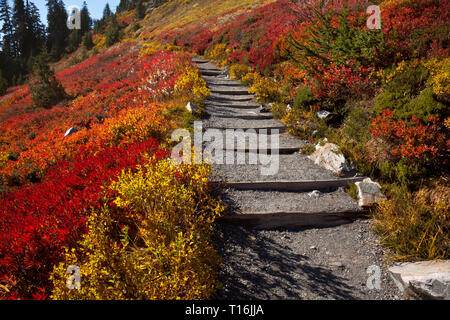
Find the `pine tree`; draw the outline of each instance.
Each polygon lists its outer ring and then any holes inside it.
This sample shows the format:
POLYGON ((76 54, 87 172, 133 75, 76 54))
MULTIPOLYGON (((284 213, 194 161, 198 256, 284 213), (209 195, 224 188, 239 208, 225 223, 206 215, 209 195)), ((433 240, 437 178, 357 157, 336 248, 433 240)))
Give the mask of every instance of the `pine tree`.
POLYGON ((7 79, 4 78, 2 74, 2 70, 0 70, 0 96, 4 94, 6 91, 8 87, 8 83, 7 79))
POLYGON ((143 5, 142 0, 139 0, 136 6, 136 8, 134 16, 135 20, 140 20, 144 18, 145 16, 145 7, 143 5))
POLYGON ((92 33, 91 32, 87 32, 83 39, 83 47, 87 49, 87 50, 91 50, 94 45, 92 37, 92 33))
POLYGON ((14 38, 17 43, 17 47, 16 49, 15 56, 19 56, 25 53, 27 48, 26 39, 26 34, 27 32, 25 6, 23 0, 14 0, 13 13, 12 18, 12 22, 14 33, 14 38))
POLYGON ((92 21, 86 2, 83 2, 83 6, 80 12, 81 28, 81 35, 83 36, 92 29, 92 21))
POLYGON ((119 27, 115 15, 114 15, 109 19, 111 20, 110 24, 106 33, 106 38, 105 45, 109 47, 116 43, 119 39, 120 34, 119 29, 119 27))
POLYGON ((40 16, 39 11, 35 4, 27 0, 25 10, 26 18, 25 16, 26 28, 26 33, 25 38, 27 43, 26 50, 26 55, 28 58, 39 53, 45 41, 45 28, 40 20, 40 16))
POLYGON ((103 13, 103 15, 102 19, 106 22, 112 15, 113 14, 108 3, 107 3, 105 7, 103 13))
POLYGON ((120 0, 120 2, 118 6, 117 5, 116 13, 121 13, 119 12, 127 11, 129 8, 129 0, 120 0))
POLYGON ((65 9, 64 3, 60 0, 47 0, 48 16, 47 14, 48 26, 47 33, 48 31, 47 47, 50 51, 53 58, 58 59, 64 51, 67 45, 67 40, 69 36, 70 32, 67 26, 68 15, 65 9))
POLYGON ((8 4, 8 0, 0 0, 0 21, 2 25, 0 31, 3 35, 2 51, 5 55, 9 57, 13 57, 17 52, 16 43, 14 39, 14 30, 12 20, 12 16, 11 9, 8 4))

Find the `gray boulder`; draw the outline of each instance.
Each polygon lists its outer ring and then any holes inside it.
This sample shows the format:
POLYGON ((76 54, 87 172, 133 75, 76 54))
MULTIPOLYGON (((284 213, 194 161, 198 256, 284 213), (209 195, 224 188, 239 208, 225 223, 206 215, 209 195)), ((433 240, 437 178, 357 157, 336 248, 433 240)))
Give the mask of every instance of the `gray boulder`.
POLYGON ((403 263, 389 268, 389 272, 399 288, 403 291, 406 297, 412 297, 422 299, 450 300, 450 260, 436 260, 434 261, 424 261, 412 263, 403 263))
POLYGON ((359 202, 359 206, 363 207, 367 207, 379 202, 386 200, 386 197, 382 194, 381 189, 381 185, 373 181, 369 177, 360 182, 354 183, 357 187, 358 191, 359 202))
POLYGON ((308 157, 316 164, 334 172, 339 175, 341 175, 352 171, 352 167, 345 158, 343 154, 339 152, 339 148, 337 145, 330 143, 325 143, 323 146, 318 144, 314 153, 308 157))

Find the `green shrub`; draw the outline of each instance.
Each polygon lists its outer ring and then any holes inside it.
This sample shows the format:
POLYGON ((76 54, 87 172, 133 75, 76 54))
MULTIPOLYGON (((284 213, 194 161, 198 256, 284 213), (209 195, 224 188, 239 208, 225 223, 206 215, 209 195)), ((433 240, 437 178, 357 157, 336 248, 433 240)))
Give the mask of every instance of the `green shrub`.
POLYGON ((307 87, 302 87, 297 90, 293 107, 299 110, 308 109, 314 104, 318 102, 311 90, 307 87))
POLYGON ((34 84, 30 85, 30 89, 32 100, 35 106, 41 108, 49 108, 68 97, 62 85, 56 78, 53 72, 48 64, 48 58, 45 54, 41 54, 36 60, 35 65, 35 69, 37 73, 37 80, 34 84))
POLYGON ((446 106, 442 103, 436 100, 431 87, 427 87, 426 84, 429 78, 429 70, 420 64, 417 66, 408 66, 399 72, 383 86, 383 92, 375 98, 374 111, 379 112, 385 109, 389 109, 396 110, 396 119, 407 119, 414 115, 424 121, 428 121, 429 116, 441 116, 442 112, 446 110, 446 106))

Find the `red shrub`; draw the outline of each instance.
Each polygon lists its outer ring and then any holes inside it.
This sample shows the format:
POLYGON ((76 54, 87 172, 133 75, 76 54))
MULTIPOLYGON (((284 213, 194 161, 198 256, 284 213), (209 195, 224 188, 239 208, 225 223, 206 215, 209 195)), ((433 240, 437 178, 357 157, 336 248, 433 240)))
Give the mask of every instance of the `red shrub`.
POLYGON ((373 119, 370 130, 372 135, 383 140, 387 145, 387 152, 395 159, 403 158, 412 163, 416 163, 431 166, 441 166, 445 168, 448 164, 448 158, 450 146, 450 139, 447 138, 446 134, 442 132, 443 129, 438 125, 439 119, 435 117, 430 117, 428 124, 424 124, 417 118, 413 116, 410 121, 404 120, 394 120, 395 112, 388 109, 382 111, 380 115, 373 119))
POLYGON ((121 147, 109 147, 97 153, 82 147, 73 162, 62 161, 48 171, 46 178, 42 183, 17 188, 0 199, 0 270, 0 284, 4 285, 9 288, 11 292, 6 296, 29 299, 45 297, 49 284, 49 275, 55 263, 59 262, 63 256, 63 247, 73 245, 85 231, 85 219, 92 208, 97 208, 102 205, 102 200, 105 192, 102 187, 110 182, 122 169, 131 168, 143 162, 143 153, 155 153, 160 159, 168 154, 158 149, 158 144, 154 139, 144 142, 121 147))

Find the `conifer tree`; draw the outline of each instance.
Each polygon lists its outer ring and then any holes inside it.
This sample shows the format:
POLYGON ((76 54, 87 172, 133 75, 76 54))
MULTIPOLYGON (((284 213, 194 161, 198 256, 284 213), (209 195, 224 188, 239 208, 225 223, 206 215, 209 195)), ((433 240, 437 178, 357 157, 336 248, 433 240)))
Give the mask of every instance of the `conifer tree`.
POLYGON ((67 23, 68 17, 64 4, 61 0, 47 0, 48 13, 47 17, 48 23, 48 30, 47 48, 50 50, 52 58, 56 59, 60 58, 65 49, 67 45, 67 41, 70 33, 67 27, 67 23))
POLYGON ((136 6, 136 8, 134 16, 135 20, 140 20, 144 18, 145 16, 146 11, 144 6, 142 2, 142 0, 139 0, 136 6))
POLYGON ((107 31, 106 34, 106 38, 105 45, 107 46, 111 46, 116 43, 119 39, 120 34, 119 29, 119 27, 115 15, 114 15, 109 19, 111 20, 107 31))
POLYGON ((11 8, 10 8, 7 0, 0 0, 0 22, 2 26, 0 30, 3 36, 2 41, 2 52, 9 57, 13 57, 16 53, 16 44, 14 38, 14 30, 12 21, 12 17, 11 8))

